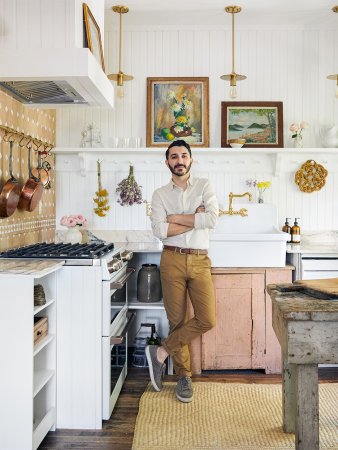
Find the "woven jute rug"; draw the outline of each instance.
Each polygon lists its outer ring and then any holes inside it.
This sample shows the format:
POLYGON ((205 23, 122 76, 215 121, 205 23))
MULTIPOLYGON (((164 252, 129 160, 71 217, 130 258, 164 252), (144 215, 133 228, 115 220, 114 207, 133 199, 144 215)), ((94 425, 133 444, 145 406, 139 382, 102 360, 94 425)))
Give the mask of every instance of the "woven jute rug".
MULTIPOLYGON (((162 391, 156 393, 150 385, 141 397, 135 430, 132 450, 235 450, 274 450, 295 449, 295 443, 294 434, 284 433, 282 429, 282 387, 280 383, 276 385, 204 382, 194 382, 194 399, 192 403, 184 404, 178 401, 175 396, 176 383, 166 382, 162 391)), ((320 449, 338 450, 338 384, 321 384, 319 388, 320 396, 320 449)))

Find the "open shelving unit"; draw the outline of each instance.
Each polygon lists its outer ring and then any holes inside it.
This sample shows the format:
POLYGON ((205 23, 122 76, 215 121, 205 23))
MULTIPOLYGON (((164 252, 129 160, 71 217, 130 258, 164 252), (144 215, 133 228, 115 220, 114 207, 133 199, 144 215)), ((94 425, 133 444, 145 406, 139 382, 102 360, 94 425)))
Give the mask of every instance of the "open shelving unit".
POLYGON ((36 450, 49 430, 54 430, 56 421, 56 281, 56 272, 62 265, 58 262, 53 265, 46 271, 19 275, 0 271, 0 290, 7 293, 0 303, 0 316, 7 319, 2 321, 0 329, 0 335, 2 360, 5 368, 4 374, 0 384, 0 420, 2 424, 0 431, 1 448, 8 450, 36 450), (48 334, 34 345, 34 317, 48 317, 48 334), (34 285, 42 285, 45 293, 46 303, 40 306, 34 306, 34 285))

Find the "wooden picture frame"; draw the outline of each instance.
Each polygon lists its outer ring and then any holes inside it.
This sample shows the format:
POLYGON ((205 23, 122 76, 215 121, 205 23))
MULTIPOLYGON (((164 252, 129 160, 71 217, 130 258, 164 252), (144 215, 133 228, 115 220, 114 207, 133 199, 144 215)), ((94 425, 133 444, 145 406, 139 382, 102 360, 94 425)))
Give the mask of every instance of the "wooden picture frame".
POLYGON ((103 54, 101 35, 100 29, 90 9, 86 3, 83 3, 83 12, 85 28, 86 45, 93 54, 101 66, 103 71, 105 71, 104 55, 103 54))
POLYGON ((283 102, 250 102, 242 102, 222 102, 221 119, 221 147, 231 147, 228 143, 229 139, 247 139, 243 147, 258 148, 283 148, 284 144, 283 135, 283 102))
POLYGON ((209 147, 209 77, 147 77, 147 130, 146 143, 147 147, 167 147, 176 139, 184 139, 193 147, 209 147))

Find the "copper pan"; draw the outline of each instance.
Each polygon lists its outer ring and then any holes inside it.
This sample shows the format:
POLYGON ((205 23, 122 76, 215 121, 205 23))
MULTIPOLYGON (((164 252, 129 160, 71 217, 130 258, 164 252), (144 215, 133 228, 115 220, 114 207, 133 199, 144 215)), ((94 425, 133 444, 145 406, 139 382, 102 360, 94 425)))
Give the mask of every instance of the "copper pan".
POLYGON ((12 155, 13 143, 11 140, 10 143, 9 168, 10 178, 6 182, 3 187, 1 191, 0 198, 0 218, 6 218, 11 216, 15 211, 18 205, 19 200, 20 196, 20 191, 18 183, 13 174, 12 167, 12 159, 13 161, 12 155))
POLYGON ((40 181, 39 177, 35 177, 32 173, 30 161, 31 149, 29 146, 28 153, 28 163, 29 177, 23 187, 21 191, 20 196, 18 207, 19 209, 31 212, 35 209, 41 198, 43 193, 43 186, 40 181))

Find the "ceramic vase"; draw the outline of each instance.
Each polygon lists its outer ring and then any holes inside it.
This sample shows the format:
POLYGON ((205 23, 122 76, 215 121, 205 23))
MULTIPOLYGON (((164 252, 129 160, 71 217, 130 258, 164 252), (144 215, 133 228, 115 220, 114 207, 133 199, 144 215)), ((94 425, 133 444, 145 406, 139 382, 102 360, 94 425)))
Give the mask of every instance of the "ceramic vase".
POLYGON ((157 302, 161 301, 162 297, 161 283, 160 278, 160 272, 156 264, 149 264, 142 264, 142 268, 139 270, 137 280, 137 300, 141 302, 157 302))
POLYGON ((258 203, 264 203, 263 194, 264 193, 259 193, 258 198, 258 203))
POLYGON ((73 244, 77 244, 82 242, 82 234, 79 228, 79 226, 74 226, 76 227, 68 227, 68 229, 65 234, 65 242, 68 243, 73 244))
POLYGON ((297 135, 294 139, 294 147, 297 148, 303 148, 303 140, 301 135, 297 135))

